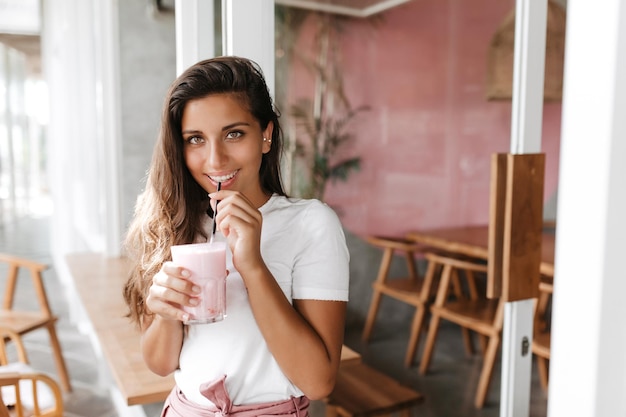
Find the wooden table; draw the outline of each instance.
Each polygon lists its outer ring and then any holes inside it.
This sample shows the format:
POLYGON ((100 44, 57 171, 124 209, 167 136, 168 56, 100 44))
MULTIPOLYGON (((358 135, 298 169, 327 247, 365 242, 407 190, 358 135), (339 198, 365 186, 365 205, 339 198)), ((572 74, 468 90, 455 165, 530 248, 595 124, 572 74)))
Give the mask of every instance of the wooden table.
MULTIPOLYGON (((129 272, 127 259, 120 257, 108 257, 95 253, 67 254, 67 264, 74 280, 75 289, 88 316, 90 327, 108 364, 121 397, 128 406, 164 401, 174 385, 173 375, 162 377, 155 374, 145 364, 140 348, 140 333, 126 316, 127 308, 122 296, 122 289, 129 272)), ((361 355, 343 344, 341 355, 341 366, 361 362, 361 355)))
MULTIPOLYGON (((407 238, 420 244, 434 249, 468 256, 488 260, 488 250, 489 230, 487 225, 477 225, 475 226, 468 226, 420 230, 412 231, 407 234, 407 238)), ((550 227, 546 227, 542 235, 542 259, 540 265, 540 271, 543 275, 553 277, 554 275, 554 264, 555 236, 554 229, 550 227)))
POLYGON ((74 282, 76 292, 87 315, 91 334, 98 343, 101 352, 108 365, 118 392, 127 406, 164 401, 175 384, 173 374, 163 378, 153 373, 144 362, 140 347, 140 331, 126 318, 127 308, 122 295, 122 289, 128 274, 128 264, 125 258, 108 257, 95 253, 78 253, 67 255, 66 260, 74 282))

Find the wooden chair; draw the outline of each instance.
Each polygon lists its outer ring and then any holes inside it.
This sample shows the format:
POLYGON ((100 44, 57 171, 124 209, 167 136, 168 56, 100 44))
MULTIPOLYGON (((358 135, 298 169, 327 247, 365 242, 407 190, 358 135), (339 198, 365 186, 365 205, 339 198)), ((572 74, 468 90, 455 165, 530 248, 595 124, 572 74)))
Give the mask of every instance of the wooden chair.
MULTIPOLYGON (((0 372, 0 388, 7 387, 13 387, 16 391, 19 390, 19 374, 12 372, 0 372)), ((0 417, 11 417, 10 412, 1 395, 0 396, 0 417)))
POLYGON ((424 400, 422 394, 402 384, 385 374, 363 363, 353 363, 340 366, 333 392, 326 398, 326 417, 368 417, 397 412, 405 417, 409 417, 411 408, 419 404, 424 400))
MULTIPOLYGON (((366 342, 369 340, 380 304, 383 295, 387 296, 412 306, 416 309, 412 321, 409 341, 404 361, 406 368, 411 366, 419 345, 419 340, 424 327, 424 321, 434 294, 433 293, 434 283, 438 277, 441 269, 439 264, 429 263, 425 276, 422 280, 417 272, 415 260, 416 254, 425 251, 424 247, 412 241, 399 238, 371 236, 366 238, 367 242, 383 250, 383 254, 377 277, 372 285, 373 293, 362 336, 362 340, 366 342), (389 277, 389 272, 393 256, 396 252, 402 253, 406 261, 408 273, 408 277, 389 277)), ((463 297, 460 282, 456 274, 452 276, 451 283, 455 296, 463 297)), ((470 271, 469 289, 472 295, 476 297, 476 290, 470 271)), ((463 334, 467 349, 471 348, 468 344, 470 337, 469 333, 464 330, 463 334)))
MULTIPOLYGON (((484 297, 479 297, 475 294, 468 297, 455 298, 449 297, 450 282, 457 271, 467 271, 487 274, 487 265, 453 258, 443 255, 427 253, 426 257, 432 265, 439 265, 443 267, 439 283, 435 302, 430 306, 431 316, 427 337, 419 370, 422 375, 427 373, 432 357, 440 320, 444 319, 458 325, 462 328, 478 333, 481 337, 481 344, 484 352, 483 365, 475 397, 475 406, 480 409, 484 405, 500 343, 503 325, 504 303, 500 300, 488 299, 484 297)), ((471 346, 471 340, 466 340, 466 347, 471 346)), ((473 352, 471 347, 468 351, 473 352)))
POLYGON ((421 249, 419 245, 404 239, 387 237, 369 236, 366 241, 384 251, 376 280, 372 284, 373 292, 361 339, 366 342, 369 340, 383 295, 387 296, 415 307, 416 309, 411 327, 410 338, 404 362, 407 367, 411 365, 416 352, 427 308, 427 304, 435 272, 429 269, 423 281, 418 275, 415 260, 415 256, 421 249), (408 277, 397 277, 392 278, 388 276, 393 256, 397 251, 404 256, 407 265, 408 277))
POLYGON ((21 336, 35 330, 44 328, 48 331, 54 360, 57 368, 62 388, 66 391, 71 391, 70 379, 56 331, 56 322, 58 318, 51 311, 42 278, 42 272, 47 269, 47 265, 19 257, 0 253, 0 262, 8 265, 3 302, 0 312, 0 327, 10 329, 21 336), (19 310, 14 307, 14 300, 20 269, 29 270, 39 307, 38 311, 19 310))
POLYGON ((47 375, 36 371, 29 365, 27 355, 21 337, 10 329, 0 328, 1 341, 0 346, 0 385, 1 389, 0 402, 0 417, 10 416, 7 406, 13 406, 17 417, 29 416, 42 417, 63 417, 63 400, 60 388, 56 381, 47 375), (16 352, 17 362, 9 360, 9 351, 7 343, 10 341, 16 352))
POLYGON ((479 334, 483 349, 483 363, 474 401, 475 407, 480 409, 484 406, 502 337, 505 302, 531 299, 537 297, 542 253, 542 229, 544 154, 492 154, 491 169, 487 263, 452 258, 446 255, 426 253, 426 259, 432 264, 437 263, 443 267, 435 301, 430 307, 431 319, 420 367, 422 376, 428 371, 440 320, 444 319, 479 334), (486 297, 473 297, 450 299, 448 294, 451 281, 458 270, 482 273, 488 275, 486 297))
POLYGON ((548 389, 548 374, 550 354, 550 339, 549 320, 546 316, 547 312, 547 305, 549 300, 553 293, 553 282, 546 280, 542 280, 539 285, 540 295, 537 302, 536 307, 533 341, 531 347, 533 353, 537 360, 537 365, 542 388, 546 393, 548 389))

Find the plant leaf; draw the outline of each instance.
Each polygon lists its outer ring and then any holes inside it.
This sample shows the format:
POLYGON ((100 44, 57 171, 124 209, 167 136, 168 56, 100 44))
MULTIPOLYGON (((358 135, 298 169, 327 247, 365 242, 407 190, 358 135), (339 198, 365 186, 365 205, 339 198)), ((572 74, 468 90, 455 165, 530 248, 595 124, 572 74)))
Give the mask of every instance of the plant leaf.
POLYGON ((340 162, 331 167, 329 173, 328 177, 333 183, 337 180, 346 181, 349 175, 352 171, 356 171, 360 170, 360 165, 361 159, 358 157, 354 157, 340 162))

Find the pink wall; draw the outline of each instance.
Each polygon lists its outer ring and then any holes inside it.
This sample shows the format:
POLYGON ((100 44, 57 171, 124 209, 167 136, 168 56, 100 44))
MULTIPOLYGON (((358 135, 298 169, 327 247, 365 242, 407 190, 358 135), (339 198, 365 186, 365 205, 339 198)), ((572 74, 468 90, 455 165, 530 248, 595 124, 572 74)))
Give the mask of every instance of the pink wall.
MULTIPOLYGON (((415 0, 385 12, 381 23, 377 28, 362 20, 355 20, 347 26, 342 38, 342 58, 346 93, 354 106, 365 104, 372 108, 349 125, 357 137, 347 154, 362 157, 361 171, 352 174, 348 181, 329 185, 324 200, 339 211, 345 228, 356 235, 379 234, 402 234, 412 229, 468 224, 487 223, 488 215, 490 155, 495 152, 508 152, 510 143, 511 102, 486 102, 485 95, 486 65, 489 42, 499 24, 514 6, 514 0, 415 0)), ((542 149, 546 154, 545 199, 549 198, 557 188, 561 103, 546 103, 544 107, 542 149)), ((297 70, 291 80, 292 97, 312 96, 309 79, 297 70)), ((301 45, 306 48, 307 37, 313 30, 304 31, 301 45)))

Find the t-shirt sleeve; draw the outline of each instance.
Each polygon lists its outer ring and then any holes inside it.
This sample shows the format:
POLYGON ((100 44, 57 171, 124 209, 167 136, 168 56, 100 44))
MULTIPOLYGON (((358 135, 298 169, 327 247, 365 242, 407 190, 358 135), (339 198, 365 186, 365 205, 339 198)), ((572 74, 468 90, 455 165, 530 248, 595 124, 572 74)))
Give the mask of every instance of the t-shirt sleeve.
POLYGON ((299 245, 294 265, 293 276, 293 299, 306 299, 348 301, 349 287, 349 255, 343 230, 338 217, 332 209, 322 202, 315 200, 310 205, 305 212, 299 225, 300 231, 294 244, 299 245))

